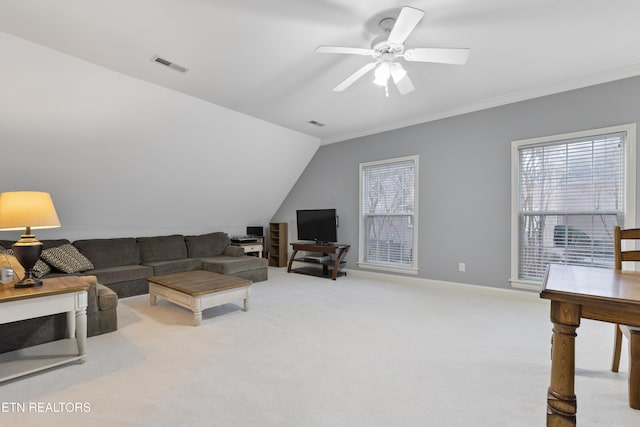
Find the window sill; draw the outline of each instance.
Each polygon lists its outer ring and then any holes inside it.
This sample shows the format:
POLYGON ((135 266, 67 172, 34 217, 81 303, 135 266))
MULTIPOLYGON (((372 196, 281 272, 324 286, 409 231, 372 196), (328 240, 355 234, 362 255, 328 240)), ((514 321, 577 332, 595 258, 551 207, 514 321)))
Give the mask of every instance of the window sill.
POLYGON ((418 275, 418 269, 414 267, 404 267, 387 265, 373 264, 361 262, 356 263, 360 268, 365 269, 396 273, 403 274, 418 275))
POLYGON ((510 283, 512 288, 523 289, 529 290, 540 291, 542 286, 542 283, 538 282, 522 280, 518 279, 510 279, 509 281, 510 283))

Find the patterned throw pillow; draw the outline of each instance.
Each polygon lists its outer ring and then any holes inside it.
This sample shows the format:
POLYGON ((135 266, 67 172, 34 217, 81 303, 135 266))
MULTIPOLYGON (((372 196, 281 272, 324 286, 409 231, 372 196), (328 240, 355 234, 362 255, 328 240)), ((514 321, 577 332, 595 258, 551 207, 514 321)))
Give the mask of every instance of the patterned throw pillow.
POLYGON ((59 270, 66 273, 74 273, 94 269, 94 267, 90 260, 83 255, 71 244, 65 244, 57 247, 47 249, 43 251, 41 257, 45 262, 59 270))
MULTIPOLYGON (((42 259, 39 259, 36 263, 32 269, 33 273, 36 278, 39 278, 51 272, 51 269, 49 265, 42 261, 42 259)), ((13 249, 6 249, 5 253, 13 256, 15 255, 13 249)))

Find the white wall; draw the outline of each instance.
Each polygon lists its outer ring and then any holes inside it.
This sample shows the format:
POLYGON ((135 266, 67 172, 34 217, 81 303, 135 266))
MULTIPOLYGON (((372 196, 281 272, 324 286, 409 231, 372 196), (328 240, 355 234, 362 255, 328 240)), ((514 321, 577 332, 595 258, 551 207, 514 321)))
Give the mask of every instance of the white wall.
MULTIPOLYGON (((123 75, 7 34, 0 32, 0 51, 3 57, 0 76, 0 191, 34 190, 51 192, 62 224, 61 229, 36 231, 38 238, 66 237, 72 240, 81 238, 155 235, 174 233, 184 234, 217 231, 244 233, 246 225, 266 225, 318 148, 320 140, 200 100, 123 75)), ((18 238, 18 232, 0 232, 0 239, 18 238)))

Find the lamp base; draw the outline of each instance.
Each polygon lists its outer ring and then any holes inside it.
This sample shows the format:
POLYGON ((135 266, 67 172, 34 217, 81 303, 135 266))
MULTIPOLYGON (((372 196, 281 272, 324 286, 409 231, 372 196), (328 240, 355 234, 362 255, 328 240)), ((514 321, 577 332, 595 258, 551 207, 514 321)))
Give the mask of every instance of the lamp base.
POLYGON ((31 278, 25 277, 24 279, 14 284, 14 288, 28 288, 40 286, 44 283, 39 279, 35 278, 31 278))
POLYGON ((28 231, 27 234, 21 236, 21 239, 11 246, 18 261, 25 270, 25 277, 13 286, 16 288, 25 288, 41 286, 42 285, 42 281, 34 276, 33 268, 41 254, 43 247, 42 243, 37 240, 34 235, 28 234, 28 231))

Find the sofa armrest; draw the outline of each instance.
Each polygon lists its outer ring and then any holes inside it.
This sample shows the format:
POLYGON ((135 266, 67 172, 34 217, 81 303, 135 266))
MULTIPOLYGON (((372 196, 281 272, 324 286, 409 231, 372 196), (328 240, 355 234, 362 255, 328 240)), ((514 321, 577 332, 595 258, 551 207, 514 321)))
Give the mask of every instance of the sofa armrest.
POLYGON ((237 257, 244 256, 244 250, 245 249, 240 246, 229 245, 225 248, 224 253, 224 255, 228 256, 237 257))

